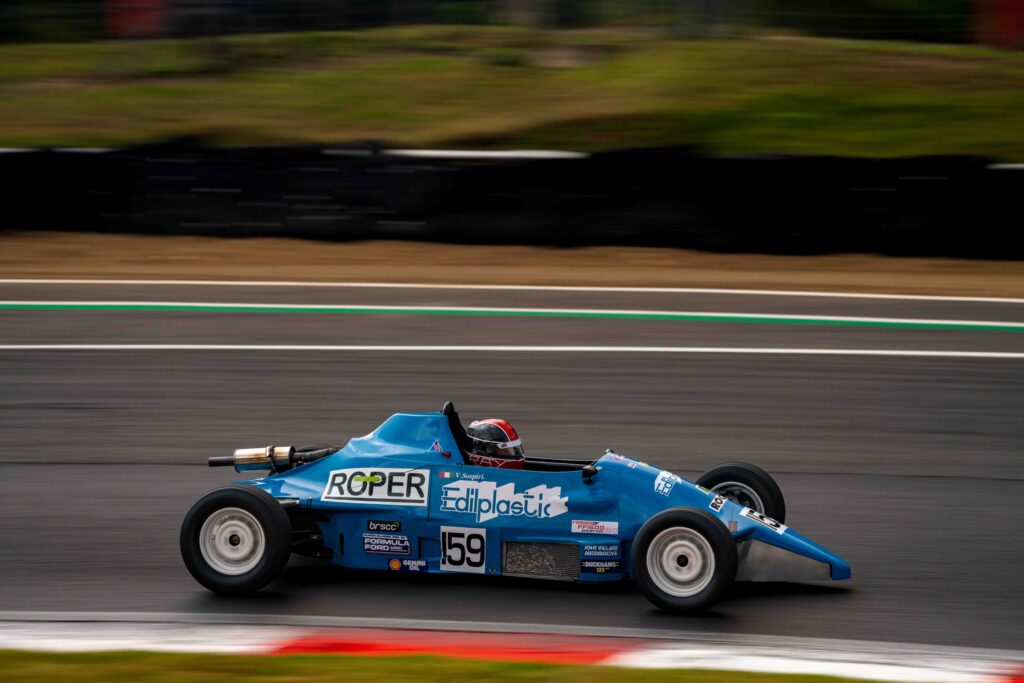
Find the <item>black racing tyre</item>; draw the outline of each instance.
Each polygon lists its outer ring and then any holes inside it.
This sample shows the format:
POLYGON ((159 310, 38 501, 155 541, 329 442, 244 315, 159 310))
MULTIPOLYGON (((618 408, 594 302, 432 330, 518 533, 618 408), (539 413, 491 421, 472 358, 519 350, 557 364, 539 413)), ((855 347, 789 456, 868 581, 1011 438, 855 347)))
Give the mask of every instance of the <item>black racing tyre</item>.
POLYGON ((631 553, 631 561, 634 577, 641 592, 660 609, 674 613, 691 613, 704 610, 716 603, 734 582, 738 564, 736 543, 721 521, 706 511, 693 508, 674 508, 657 514, 646 522, 635 537, 631 553))
POLYGON ((289 559, 292 543, 292 528, 286 512, 272 496, 262 490, 242 485, 233 485, 214 490, 200 498, 191 508, 183 521, 180 534, 180 550, 186 567, 198 582, 215 593, 236 595, 255 592, 263 588, 278 576, 289 559))
POLYGON ((698 485, 719 493, 739 504, 766 515, 781 523, 785 522, 786 508, 783 494, 779 486, 767 472, 749 463, 737 462, 728 462, 715 466, 704 473, 696 480, 698 485))

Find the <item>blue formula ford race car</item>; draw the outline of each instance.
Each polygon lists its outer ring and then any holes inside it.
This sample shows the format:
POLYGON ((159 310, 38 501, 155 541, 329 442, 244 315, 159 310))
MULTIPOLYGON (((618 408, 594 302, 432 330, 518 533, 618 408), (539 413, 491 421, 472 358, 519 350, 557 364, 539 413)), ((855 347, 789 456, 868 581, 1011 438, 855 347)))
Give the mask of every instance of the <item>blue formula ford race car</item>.
POLYGON ((727 463, 710 469, 694 482, 611 451, 594 461, 524 457, 519 470, 477 466, 466 454, 472 443, 450 402, 440 412, 395 414, 367 436, 351 440, 341 449, 274 447, 237 450, 233 456, 210 458, 210 464, 233 466, 238 471, 270 470, 268 475, 219 488, 200 498, 186 515, 179 538, 184 563, 197 581, 216 593, 241 594, 260 590, 280 574, 292 553, 320 558, 348 568, 421 573, 457 573, 587 582, 634 580, 644 595, 661 609, 679 613, 699 611, 713 605, 736 581, 845 580, 852 574, 846 561, 786 526, 783 493, 769 475, 751 464, 727 463))

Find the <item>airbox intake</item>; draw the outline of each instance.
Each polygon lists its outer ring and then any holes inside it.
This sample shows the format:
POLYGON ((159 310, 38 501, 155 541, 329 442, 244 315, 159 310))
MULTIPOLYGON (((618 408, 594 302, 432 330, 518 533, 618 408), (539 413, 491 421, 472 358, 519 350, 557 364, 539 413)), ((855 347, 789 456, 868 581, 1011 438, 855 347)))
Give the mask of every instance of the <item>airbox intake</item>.
POLYGON ((579 578, 580 568, 579 545, 573 544, 506 542, 503 546, 503 574, 509 576, 517 576, 569 581, 574 581, 579 578))

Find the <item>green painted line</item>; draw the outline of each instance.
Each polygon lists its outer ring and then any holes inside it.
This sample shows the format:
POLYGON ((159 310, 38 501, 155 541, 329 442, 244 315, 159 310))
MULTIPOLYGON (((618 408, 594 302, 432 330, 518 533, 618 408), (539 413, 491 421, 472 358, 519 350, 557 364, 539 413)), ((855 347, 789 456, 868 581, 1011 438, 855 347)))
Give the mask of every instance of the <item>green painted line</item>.
POLYGON ((380 307, 258 305, 163 303, 65 303, 40 302, 0 302, 0 310, 102 312, 183 312, 283 314, 392 315, 503 317, 634 320, 758 324, 830 326, 871 328, 1015 332, 1024 332, 1024 323, 934 321, 930 320, 874 319, 807 317, 781 315, 759 316, 740 314, 710 314, 683 312, 608 311, 524 309, 520 310, 486 309, 394 307, 380 307))

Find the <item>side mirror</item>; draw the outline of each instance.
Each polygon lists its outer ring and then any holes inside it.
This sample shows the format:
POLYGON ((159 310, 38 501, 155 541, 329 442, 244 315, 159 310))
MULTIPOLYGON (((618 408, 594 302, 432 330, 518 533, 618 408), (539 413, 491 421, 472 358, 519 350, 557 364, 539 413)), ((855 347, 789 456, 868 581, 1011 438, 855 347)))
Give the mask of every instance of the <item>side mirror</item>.
POLYGON ((596 466, 591 464, 583 467, 581 471, 584 483, 587 484, 591 484, 593 479, 597 474, 599 470, 596 466))

